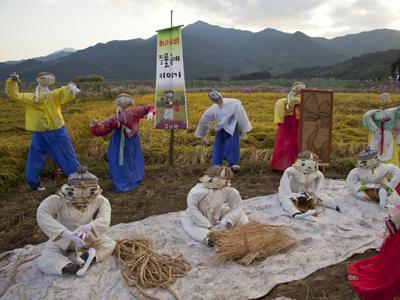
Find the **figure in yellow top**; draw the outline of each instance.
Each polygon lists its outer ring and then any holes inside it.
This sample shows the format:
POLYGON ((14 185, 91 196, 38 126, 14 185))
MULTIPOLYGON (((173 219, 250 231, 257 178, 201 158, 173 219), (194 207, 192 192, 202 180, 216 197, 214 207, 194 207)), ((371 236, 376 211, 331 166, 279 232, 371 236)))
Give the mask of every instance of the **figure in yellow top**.
POLYGON ((271 169, 283 171, 292 165, 296 159, 298 152, 299 119, 300 113, 300 98, 301 90, 305 89, 305 84, 301 82, 295 82, 292 87, 287 97, 276 101, 274 115, 274 121, 278 127, 276 133, 274 148, 270 163, 271 169))
POLYGON ((55 83, 55 77, 52 73, 43 72, 38 74, 37 79, 38 85, 34 93, 20 93, 18 88, 19 76, 15 73, 11 74, 10 78, 6 82, 6 93, 9 98, 17 103, 24 105, 26 110, 25 117, 25 129, 33 132, 25 173, 29 186, 42 192, 44 189, 40 182, 39 175, 47 158, 50 156, 67 176, 74 172, 79 165, 76 154, 66 128, 64 126, 64 121, 61 110, 62 105, 72 102, 80 91, 75 84, 71 83, 60 88, 50 91, 49 87, 55 83))

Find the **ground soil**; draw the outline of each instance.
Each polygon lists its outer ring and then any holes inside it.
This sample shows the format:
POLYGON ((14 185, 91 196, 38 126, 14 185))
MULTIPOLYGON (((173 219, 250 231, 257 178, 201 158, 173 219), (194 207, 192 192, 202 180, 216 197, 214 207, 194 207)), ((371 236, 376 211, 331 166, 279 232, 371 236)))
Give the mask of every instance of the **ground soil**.
MULTIPOLYGON (((143 219, 149 216, 167 213, 186 209, 186 196, 191 187, 196 183, 206 166, 195 166, 181 168, 177 167, 173 169, 161 166, 146 168, 146 177, 139 189, 128 193, 117 194, 113 190, 111 180, 100 180, 104 195, 109 199, 112 206, 112 224, 127 223, 143 219)), ((48 240, 36 225, 36 210, 41 201, 47 196, 57 191, 65 179, 57 180, 53 178, 46 178, 44 182, 47 190, 43 192, 31 191, 24 185, 12 188, 6 195, 0 196, 0 253, 29 244, 36 244, 48 240)), ((293 299, 358 299, 347 282, 346 267, 348 262, 373 255, 376 253, 371 250, 364 254, 356 256, 347 261, 318 271, 304 279, 276 286, 268 295, 260 299, 273 299, 277 297, 287 297, 293 299)), ((240 192, 244 199, 276 193, 281 173, 270 171, 265 165, 243 167, 239 175, 234 178, 233 184, 240 192)))

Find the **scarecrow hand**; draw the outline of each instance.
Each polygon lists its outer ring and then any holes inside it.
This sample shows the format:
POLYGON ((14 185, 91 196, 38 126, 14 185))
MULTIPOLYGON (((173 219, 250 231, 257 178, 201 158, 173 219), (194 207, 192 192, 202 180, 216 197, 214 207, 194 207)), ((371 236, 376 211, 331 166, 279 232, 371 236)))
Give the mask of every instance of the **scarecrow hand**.
POLYGON ((90 122, 89 126, 92 127, 96 126, 98 122, 97 119, 92 119, 90 122))
POLYGON ((240 135, 240 139, 243 140, 247 140, 247 133, 243 132, 241 132, 240 135))
POLYGON ((21 81, 18 74, 15 72, 14 71, 11 75, 10 73, 10 77, 12 81, 16 81, 19 82, 21 81))
POLYGON ((81 90, 78 88, 77 87, 74 83, 69 83, 68 86, 70 92, 74 94, 75 97, 79 92, 80 94, 81 90))
POLYGON ((83 224, 85 225, 81 225, 75 229, 73 233, 75 234, 83 240, 85 240, 91 230, 91 224, 83 224))
POLYGON ((313 210, 308 210, 308 211, 304 213, 298 214, 295 215, 294 218, 302 219, 312 215, 316 213, 316 210, 312 209, 313 210))
POLYGON ((76 247, 80 248, 84 246, 85 245, 84 241, 80 238, 74 233, 68 230, 67 230, 62 233, 62 237, 63 237, 73 242, 74 243, 76 247))
POLYGON ((146 118, 148 120, 153 120, 154 115, 155 115, 154 111, 151 111, 147 113, 146 118))
POLYGON ((205 136, 201 138, 201 143, 204 145, 208 145, 209 144, 209 140, 208 140, 207 136, 205 136))
POLYGON ((231 224, 225 220, 221 220, 223 221, 217 221, 216 224, 213 228, 213 230, 218 231, 224 230, 229 228, 230 226, 231 228, 231 224))

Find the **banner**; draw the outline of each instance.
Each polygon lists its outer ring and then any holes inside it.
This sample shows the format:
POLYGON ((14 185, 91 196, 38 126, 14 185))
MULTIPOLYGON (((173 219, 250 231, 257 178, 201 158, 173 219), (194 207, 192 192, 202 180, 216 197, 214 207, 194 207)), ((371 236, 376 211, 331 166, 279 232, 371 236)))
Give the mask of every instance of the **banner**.
POLYGON ((333 92, 329 91, 311 90, 302 90, 301 96, 300 113, 300 124, 299 147, 299 152, 306 150, 312 151, 318 155, 320 159, 320 165, 325 166, 330 164, 331 152, 332 129, 333 117, 333 92))
POLYGON ((155 104, 157 113, 155 121, 155 129, 187 129, 188 124, 187 119, 186 96, 185 91, 184 68, 183 64, 181 26, 159 30, 157 37, 157 54, 156 85, 155 104))

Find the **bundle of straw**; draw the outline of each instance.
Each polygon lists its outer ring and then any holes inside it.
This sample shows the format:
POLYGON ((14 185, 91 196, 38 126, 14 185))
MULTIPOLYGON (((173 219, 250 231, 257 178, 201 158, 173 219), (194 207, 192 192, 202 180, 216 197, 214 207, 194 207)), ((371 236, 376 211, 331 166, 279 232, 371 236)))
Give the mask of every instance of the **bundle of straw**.
POLYGON ((296 244, 295 240, 287 234, 287 229, 281 226, 274 226, 254 221, 250 221, 249 223, 242 225, 238 225, 229 230, 219 231, 211 231, 208 236, 214 243, 218 255, 214 262, 219 263, 227 261, 236 261, 241 264, 248 265, 258 259, 262 259, 266 257, 286 250, 296 244))
MULTIPOLYGON (((177 277, 185 277, 191 268, 191 264, 181 256, 174 258, 168 255, 157 253, 153 248, 153 244, 151 240, 145 239, 130 240, 124 239, 117 242, 114 252, 121 270, 122 276, 127 287, 131 287, 136 288, 139 293, 146 299, 155 299, 144 292, 143 288, 161 288, 169 290, 177 299, 181 298, 169 287, 176 281, 177 277)), ((138 296, 136 292, 133 296, 138 296)))

